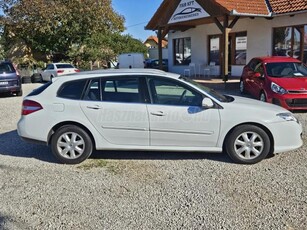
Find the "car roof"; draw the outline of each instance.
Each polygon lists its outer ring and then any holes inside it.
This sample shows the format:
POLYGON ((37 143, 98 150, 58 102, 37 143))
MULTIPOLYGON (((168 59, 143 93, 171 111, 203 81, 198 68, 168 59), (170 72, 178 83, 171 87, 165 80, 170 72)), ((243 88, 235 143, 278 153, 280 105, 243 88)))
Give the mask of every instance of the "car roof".
POLYGON ((297 59, 292 57, 284 56, 264 56, 262 57, 257 57, 257 59, 259 59, 263 62, 267 63, 282 62, 298 62, 299 64, 300 60, 297 59))
POLYGON ((84 71, 67 75, 62 75, 64 76, 54 78, 54 80, 59 79, 63 79, 63 81, 75 80, 80 78, 84 79, 96 77, 106 77, 115 76, 122 77, 134 75, 158 75, 163 77, 163 76, 171 78, 177 79, 181 76, 179 74, 171 73, 160 70, 154 69, 144 69, 140 68, 130 69, 126 69, 122 68, 124 69, 106 69, 102 70, 84 71))

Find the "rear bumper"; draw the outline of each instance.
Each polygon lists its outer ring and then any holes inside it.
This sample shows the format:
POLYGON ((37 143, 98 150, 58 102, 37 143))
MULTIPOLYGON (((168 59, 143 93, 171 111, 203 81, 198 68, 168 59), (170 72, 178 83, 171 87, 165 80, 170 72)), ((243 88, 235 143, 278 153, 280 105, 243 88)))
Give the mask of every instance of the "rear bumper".
POLYGON ((22 91, 21 90, 22 88, 20 84, 18 87, 18 85, 16 86, 0 86, 0 93, 16 92, 22 91))

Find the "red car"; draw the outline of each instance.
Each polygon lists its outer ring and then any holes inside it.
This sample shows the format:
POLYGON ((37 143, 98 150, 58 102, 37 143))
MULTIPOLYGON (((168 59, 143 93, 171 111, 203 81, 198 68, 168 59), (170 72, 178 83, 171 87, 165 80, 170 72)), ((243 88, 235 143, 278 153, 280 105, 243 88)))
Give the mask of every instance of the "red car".
POLYGON ((254 58, 244 67, 240 82, 240 92, 243 93, 247 92, 263 101, 275 104, 283 107, 289 110, 307 110, 307 66, 295 58, 276 56, 270 57, 260 57, 254 58))

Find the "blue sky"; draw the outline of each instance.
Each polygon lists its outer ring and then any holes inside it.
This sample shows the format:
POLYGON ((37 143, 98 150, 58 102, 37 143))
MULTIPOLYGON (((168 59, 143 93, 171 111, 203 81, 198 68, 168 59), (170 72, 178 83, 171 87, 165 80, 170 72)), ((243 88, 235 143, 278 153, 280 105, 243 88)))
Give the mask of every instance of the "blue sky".
POLYGON ((112 0, 113 9, 118 13, 125 17, 125 24, 126 30, 123 34, 131 34, 134 38, 144 40, 151 35, 155 35, 154 31, 147 31, 143 29, 147 24, 158 8, 163 0, 112 0))

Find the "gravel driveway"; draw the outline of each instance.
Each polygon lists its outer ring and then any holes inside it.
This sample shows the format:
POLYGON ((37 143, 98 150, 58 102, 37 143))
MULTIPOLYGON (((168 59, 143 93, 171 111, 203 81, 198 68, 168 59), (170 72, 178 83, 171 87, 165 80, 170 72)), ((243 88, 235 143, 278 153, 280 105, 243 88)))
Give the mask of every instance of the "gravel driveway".
MULTIPOLYGON (((300 149, 275 156, 252 166, 233 164, 224 153, 180 153, 148 152, 95 152, 91 158, 80 165, 61 165, 56 162, 48 147, 25 143, 19 139, 16 130, 16 124, 20 116, 22 98, 1 96, 0 101, 1 124, 0 129, 0 229, 121 229, 278 229, 307 229, 307 161, 306 144, 300 149)), ((306 113, 297 113, 297 115, 306 129, 306 113)), ((24 89, 26 94, 39 84, 25 84, 24 89)))

